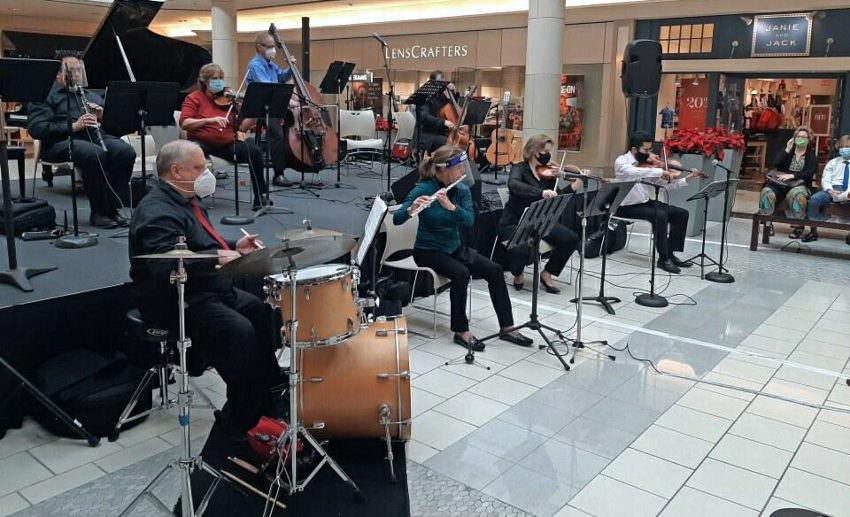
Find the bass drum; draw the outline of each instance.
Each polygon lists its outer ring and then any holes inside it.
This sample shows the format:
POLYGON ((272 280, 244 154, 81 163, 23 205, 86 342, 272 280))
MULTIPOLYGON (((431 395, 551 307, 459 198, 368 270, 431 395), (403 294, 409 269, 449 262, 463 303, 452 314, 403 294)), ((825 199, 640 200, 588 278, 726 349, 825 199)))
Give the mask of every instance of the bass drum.
POLYGON ((336 346, 304 349, 299 352, 299 366, 303 378, 298 402, 301 419, 306 428, 316 428, 314 434, 323 438, 343 438, 386 437, 385 423, 392 438, 409 441, 411 429, 411 401, 408 348, 405 318, 398 318, 372 323, 356 336, 336 346))

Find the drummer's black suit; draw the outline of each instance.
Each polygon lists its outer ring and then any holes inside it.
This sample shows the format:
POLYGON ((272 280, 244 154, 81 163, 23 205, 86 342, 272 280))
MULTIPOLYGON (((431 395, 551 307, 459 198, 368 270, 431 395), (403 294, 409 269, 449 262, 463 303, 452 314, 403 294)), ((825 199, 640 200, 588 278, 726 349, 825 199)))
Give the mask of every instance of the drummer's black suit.
MULTIPOLYGON (((227 403, 222 411, 223 423, 232 434, 251 429, 261 416, 270 410, 270 386, 280 380, 271 337, 269 309, 255 296, 234 287, 230 279, 215 272, 217 260, 187 260, 186 308, 186 331, 192 343, 190 364, 196 368, 205 363, 215 367, 227 385, 227 403)), ((162 261, 131 259, 137 255, 164 252, 173 249, 179 236, 185 236, 188 248, 193 251, 215 253, 221 247, 199 222, 188 199, 165 182, 155 181, 151 190, 141 201, 133 213, 129 233, 130 274, 134 282, 134 298, 146 322, 155 322, 177 329, 177 288, 169 282, 169 274, 176 269, 176 261, 162 261)), ((235 249, 235 242, 227 242, 231 249, 235 249)))

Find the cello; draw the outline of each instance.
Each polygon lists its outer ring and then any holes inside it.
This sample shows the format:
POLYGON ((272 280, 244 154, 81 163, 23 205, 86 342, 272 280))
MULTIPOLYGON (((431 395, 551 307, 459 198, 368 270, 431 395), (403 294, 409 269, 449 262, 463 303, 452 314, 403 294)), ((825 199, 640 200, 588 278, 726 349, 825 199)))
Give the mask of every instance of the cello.
POLYGON ((335 163, 338 159, 339 139, 332 126, 328 113, 321 105, 321 95, 317 88, 304 80, 299 72, 287 47, 279 38, 273 22, 268 30, 278 48, 282 50, 291 68, 295 85, 294 93, 299 96, 299 106, 290 108, 290 114, 284 119, 288 128, 286 147, 287 165, 300 172, 318 172, 324 168, 335 163))
POLYGON ((466 149, 468 157, 473 161, 477 159, 477 151, 474 144, 471 139, 468 125, 459 125, 465 118, 470 99, 477 89, 477 84, 466 92, 464 107, 461 109, 454 96, 449 90, 443 90, 450 101, 443 106, 439 111, 438 116, 453 123, 455 127, 449 131, 447 135, 447 144, 466 149))

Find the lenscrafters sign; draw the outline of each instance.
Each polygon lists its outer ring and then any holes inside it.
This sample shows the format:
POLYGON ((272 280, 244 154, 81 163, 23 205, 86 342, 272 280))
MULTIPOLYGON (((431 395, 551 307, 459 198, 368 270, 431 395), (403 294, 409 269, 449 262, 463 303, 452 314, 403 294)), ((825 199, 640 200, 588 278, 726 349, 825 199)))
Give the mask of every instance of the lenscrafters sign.
POLYGON ((751 56, 758 57, 809 56, 810 52, 812 21, 809 14, 781 14, 777 15, 754 16, 752 49, 751 56))
POLYGON ((402 48, 386 48, 385 51, 387 58, 394 59, 415 59, 438 58, 460 58, 468 56, 469 52, 468 45, 447 45, 435 46, 414 45, 402 48))

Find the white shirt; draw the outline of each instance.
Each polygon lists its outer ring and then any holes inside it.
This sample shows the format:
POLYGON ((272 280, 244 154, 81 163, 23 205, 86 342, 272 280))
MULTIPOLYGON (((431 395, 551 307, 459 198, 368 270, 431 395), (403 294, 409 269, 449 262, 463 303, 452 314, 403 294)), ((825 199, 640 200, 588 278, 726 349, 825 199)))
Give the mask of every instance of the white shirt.
MULTIPOLYGON (((669 183, 662 179, 663 169, 655 167, 638 167, 638 161, 634 154, 630 151, 618 157, 615 161, 615 178, 619 181, 636 181, 647 180, 653 183, 669 188, 678 188, 686 185, 686 179, 682 177, 669 183)), ((620 205, 625 206, 641 204, 648 202, 654 194, 654 188, 648 184, 636 183, 620 205)))
MULTIPOLYGON (((833 186, 839 186, 836 190, 840 190, 843 183, 845 166, 844 163, 846 160, 840 157, 836 157, 827 163, 823 171, 821 181, 820 183, 823 190, 828 190, 833 189, 833 186)), ((850 191, 850 183, 848 186, 848 191, 850 191)))

